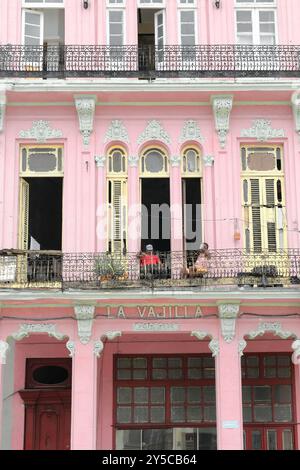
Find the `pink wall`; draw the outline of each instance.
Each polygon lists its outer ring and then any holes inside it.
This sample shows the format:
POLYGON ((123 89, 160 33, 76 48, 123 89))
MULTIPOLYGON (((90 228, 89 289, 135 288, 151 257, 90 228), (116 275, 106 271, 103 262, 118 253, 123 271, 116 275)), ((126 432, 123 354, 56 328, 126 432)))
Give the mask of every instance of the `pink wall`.
MULTIPOLYGON (((66 44, 106 44, 106 0, 91 0, 88 10, 84 10, 81 1, 65 0, 66 22, 66 44)), ((211 0, 198 0, 197 14, 198 18, 198 44, 235 44, 235 0, 222 0, 220 9, 216 9, 211 0)), ((300 12, 298 6, 298 0, 277 0, 278 26, 278 44, 299 44, 298 26, 300 19, 300 12)), ((1 0, 0 29, 0 43, 11 43, 16 44, 21 43, 21 0, 1 0)), ((166 8, 167 44, 176 44, 178 40, 178 31, 176 18, 178 8, 176 0, 166 0, 166 8)), ((135 44, 137 40, 137 18, 135 12, 137 8, 137 0, 126 0, 126 19, 127 25, 126 44, 135 44)))
MULTIPOLYGON (((211 106, 194 106, 180 105, 150 106, 107 105, 97 106, 93 133, 89 147, 84 149, 79 129, 78 118, 74 105, 70 101, 70 106, 11 106, 7 106, 5 132, 0 138, 1 157, 0 162, 0 205, 0 248, 17 248, 18 219, 19 169, 19 145, 34 142, 22 140, 18 137, 21 130, 30 129, 34 120, 43 119, 49 121, 51 127, 62 130, 63 138, 50 142, 63 144, 65 149, 64 160, 65 165, 63 207, 64 211, 63 224, 63 250, 67 252, 87 252, 105 248, 105 242, 96 239, 97 209, 102 206, 105 195, 105 170, 97 169, 94 160, 94 155, 104 155, 107 148, 103 142, 103 138, 113 119, 121 119, 128 130, 130 141, 128 149, 128 155, 139 155, 140 149, 137 143, 138 137, 144 130, 150 118, 159 120, 169 135, 172 143, 167 150, 170 156, 180 154, 181 145, 178 139, 185 121, 194 118, 199 124, 205 142, 200 148, 203 156, 214 155, 215 162, 213 167, 203 166, 203 183, 204 205, 203 215, 205 236, 212 248, 238 248, 243 247, 241 188, 240 181, 240 143, 256 143, 256 139, 244 139, 240 137, 242 129, 249 129, 256 118, 270 119, 274 129, 284 129, 285 138, 269 140, 284 145, 284 162, 288 233, 288 247, 297 248, 300 242, 296 221, 300 219, 300 188, 296 180, 300 170, 300 163, 297 157, 299 145, 297 135, 294 130, 295 125, 290 107, 286 105, 275 106, 235 105, 231 113, 230 128, 225 149, 220 148, 211 106), (234 240, 235 218, 242 236, 240 241, 234 240)), ((170 166, 172 201, 181 205, 179 168, 170 166)), ((130 202, 140 203, 139 184, 130 187, 130 202)), ((174 249, 179 250, 182 242, 174 240, 174 249)), ((152 94, 153 103, 160 100, 160 95, 152 94)), ((51 101, 51 94, 47 93, 42 99, 51 101)), ((127 100, 128 96, 120 94, 117 99, 127 100)), ((22 100, 24 96, 20 95, 13 100, 22 100)), ((202 99, 194 94, 197 101, 202 99)), ((278 98, 274 91, 274 101, 278 98)), ((145 101, 150 100, 145 94, 145 101)), ((9 103, 14 95, 10 95, 9 103)))

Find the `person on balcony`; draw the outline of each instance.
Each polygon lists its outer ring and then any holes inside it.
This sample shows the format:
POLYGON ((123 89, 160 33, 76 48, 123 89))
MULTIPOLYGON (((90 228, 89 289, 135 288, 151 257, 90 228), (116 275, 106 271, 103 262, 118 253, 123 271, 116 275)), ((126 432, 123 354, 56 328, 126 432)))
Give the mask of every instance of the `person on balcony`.
POLYGON ((159 256, 153 252, 153 247, 150 243, 146 247, 146 251, 139 254, 141 272, 141 276, 143 277, 154 276, 158 276, 159 274, 161 263, 159 256))
POLYGON ((185 277, 203 277, 208 271, 208 262, 210 258, 209 247, 209 245, 205 242, 203 242, 200 246, 199 253, 197 258, 195 262, 190 266, 184 269, 184 273, 185 277))

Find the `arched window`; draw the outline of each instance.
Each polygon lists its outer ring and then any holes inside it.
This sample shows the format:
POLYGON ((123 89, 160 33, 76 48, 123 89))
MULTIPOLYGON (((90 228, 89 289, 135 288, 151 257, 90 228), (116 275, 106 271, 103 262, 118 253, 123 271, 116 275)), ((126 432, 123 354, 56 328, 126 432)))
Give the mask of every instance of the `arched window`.
POLYGON ((183 152, 182 157, 182 173, 185 177, 188 176, 194 177, 195 176, 200 176, 201 174, 201 168, 200 153, 198 149, 193 147, 186 147, 183 152))
POLYGON ((165 151, 161 149, 157 148, 147 148, 143 153, 140 160, 140 172, 142 176, 151 177, 164 177, 169 176, 169 166, 168 157, 165 151))
POLYGON ((123 148, 118 147, 114 147, 109 151, 108 156, 108 171, 109 175, 116 174, 119 176, 123 174, 125 175, 127 172, 127 161, 126 154, 123 148))

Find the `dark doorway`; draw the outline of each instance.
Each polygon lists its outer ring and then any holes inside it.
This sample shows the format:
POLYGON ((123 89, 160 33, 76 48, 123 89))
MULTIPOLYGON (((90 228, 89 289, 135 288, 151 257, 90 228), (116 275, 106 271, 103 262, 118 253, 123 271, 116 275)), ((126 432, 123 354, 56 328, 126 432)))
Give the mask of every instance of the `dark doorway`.
POLYGON ((185 243, 185 250, 189 251, 198 250, 202 241, 202 219, 201 206, 202 202, 201 197, 201 178, 186 178, 182 180, 183 202, 183 239, 185 243))
POLYGON ((28 249, 33 250, 60 251, 62 248, 62 202, 63 178, 26 178, 25 180, 29 185, 29 206, 28 229, 28 249))
POLYGON ((142 196, 142 238, 141 242, 143 251, 147 244, 152 244, 155 251, 159 251, 163 252, 170 251, 170 234, 171 230, 170 205, 170 183, 168 178, 146 178, 142 180, 141 186, 142 196))

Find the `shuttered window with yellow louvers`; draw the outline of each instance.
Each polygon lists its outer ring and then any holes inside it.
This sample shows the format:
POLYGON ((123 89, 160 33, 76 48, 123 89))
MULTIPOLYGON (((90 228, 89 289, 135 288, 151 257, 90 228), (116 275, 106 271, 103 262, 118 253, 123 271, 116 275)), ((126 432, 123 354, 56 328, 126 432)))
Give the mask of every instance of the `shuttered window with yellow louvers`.
POLYGON ((241 150, 242 168, 242 187, 243 203, 245 248, 249 251, 253 251, 258 253, 263 251, 274 252, 287 247, 286 219, 284 193, 283 154, 281 146, 263 146, 259 147, 249 146, 242 146, 241 150))
POLYGON ((115 147, 109 151, 108 156, 107 189, 108 197, 107 196, 108 206, 108 252, 125 253, 127 250, 127 157, 124 149, 115 147))

